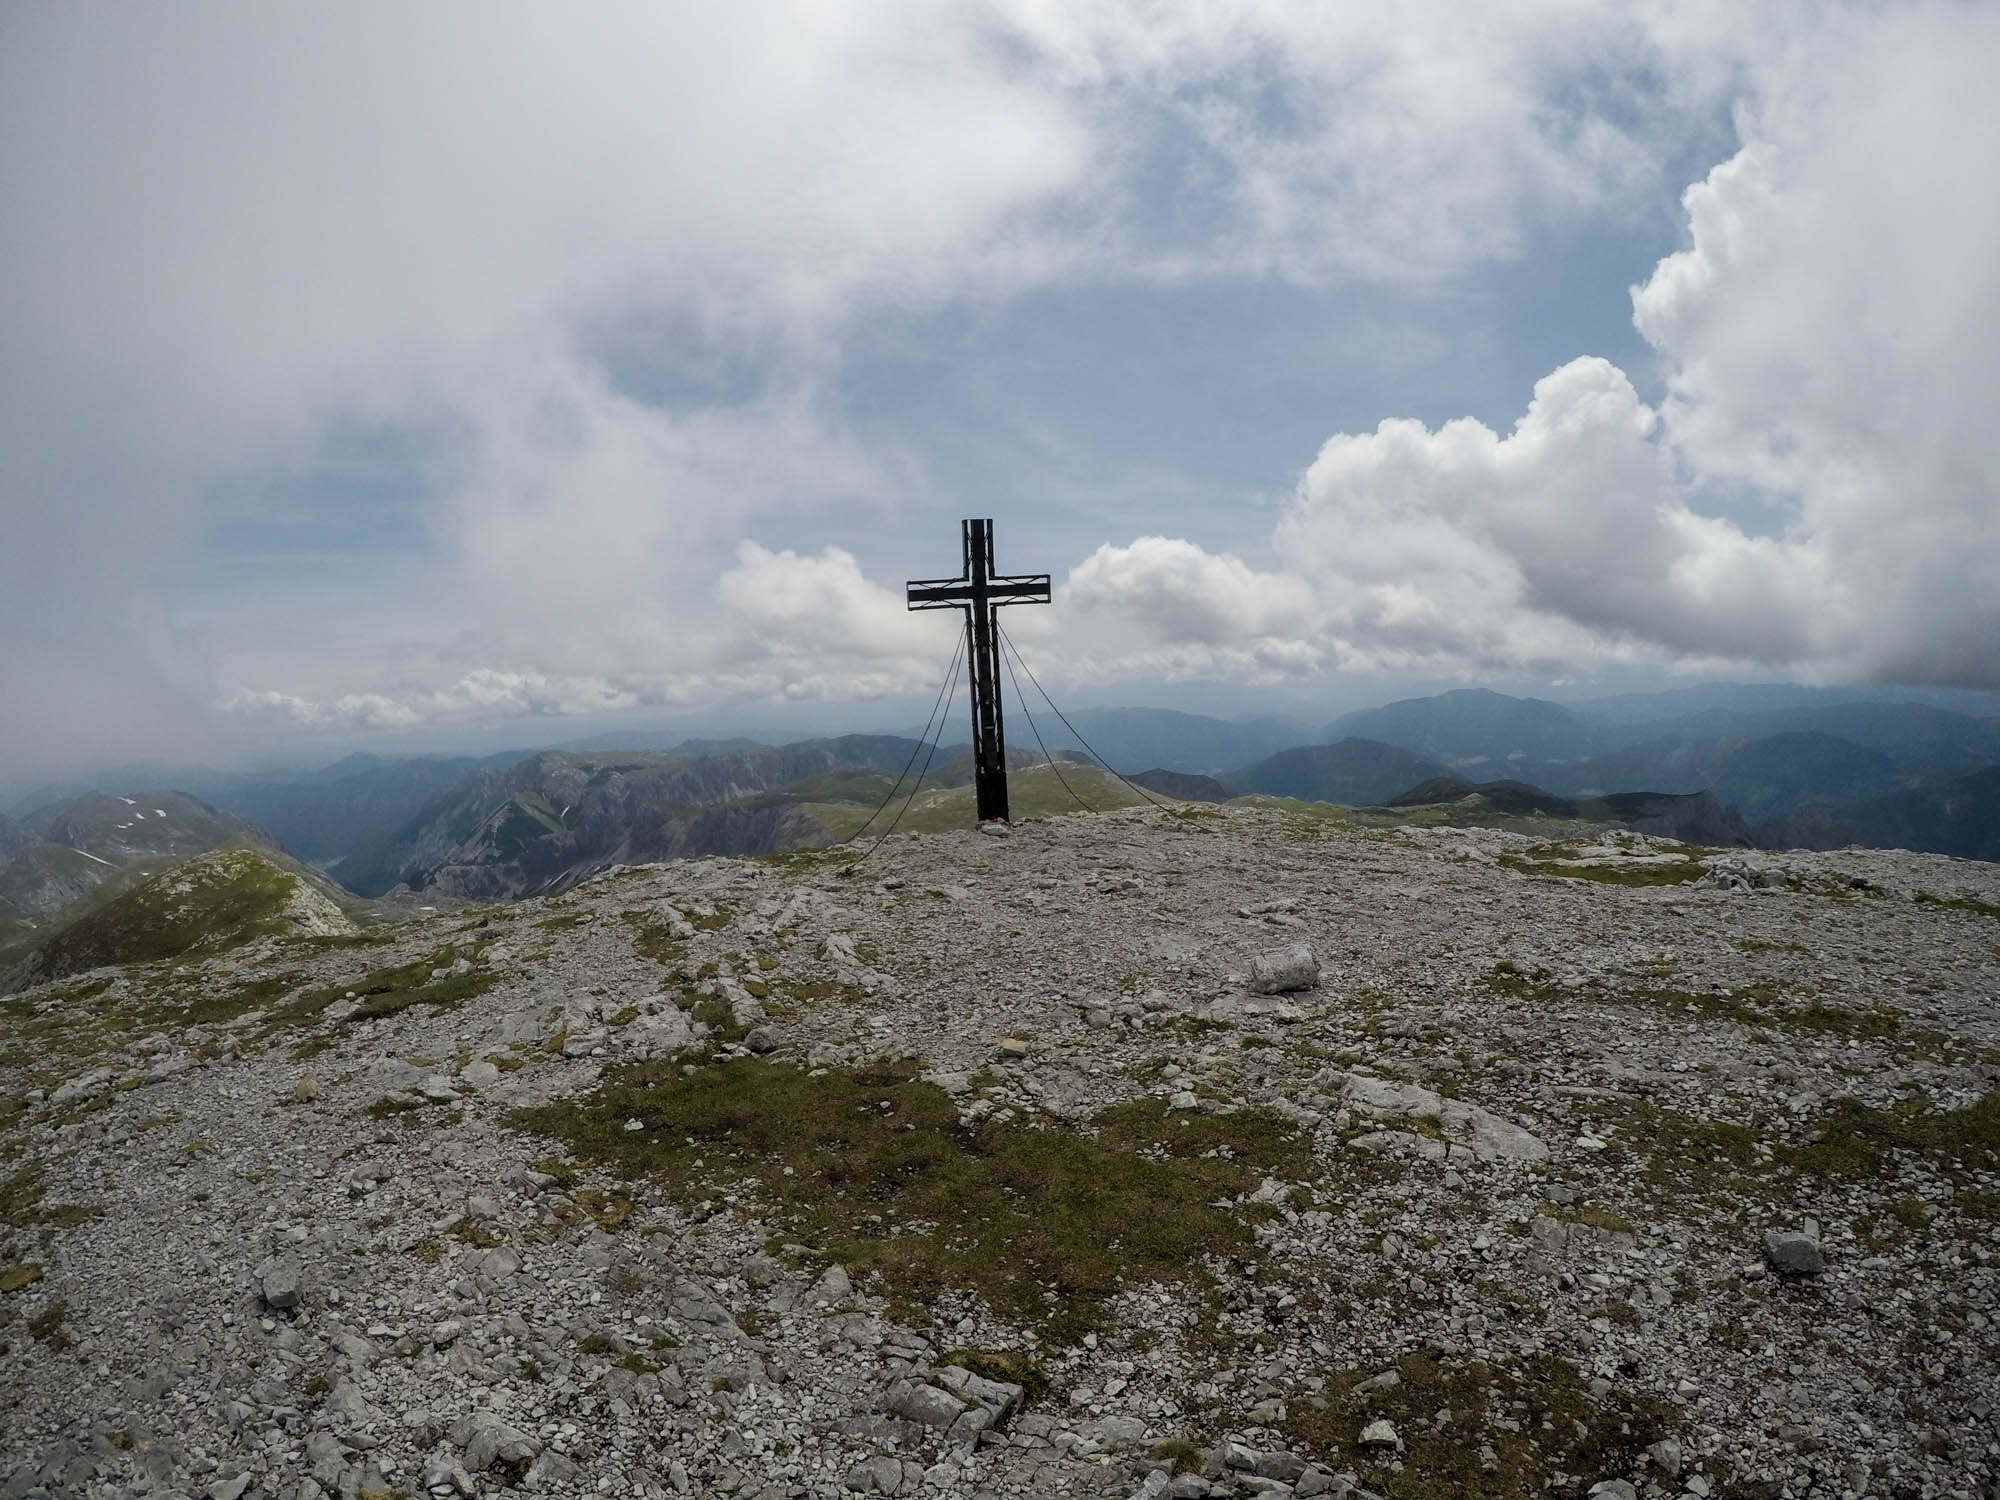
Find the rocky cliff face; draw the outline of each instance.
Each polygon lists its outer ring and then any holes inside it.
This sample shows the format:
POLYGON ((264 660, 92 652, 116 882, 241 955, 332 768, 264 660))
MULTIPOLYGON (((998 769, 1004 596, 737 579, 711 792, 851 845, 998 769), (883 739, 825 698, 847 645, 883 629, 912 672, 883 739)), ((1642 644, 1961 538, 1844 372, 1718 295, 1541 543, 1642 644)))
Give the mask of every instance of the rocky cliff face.
POLYGON ((2000 1287, 2000 870, 1895 852, 1699 854, 1629 835, 1557 845, 1483 828, 1351 828, 1281 810, 1176 808, 892 840, 864 864, 843 852, 607 870, 560 896, 477 915, 441 911, 375 936, 258 939, 227 954, 101 969, 10 997, 0 1011, 0 1488, 11 1497, 155 1490, 227 1500, 318 1500, 334 1494, 1230 1496, 1942 1495, 1991 1483, 2000 1287))

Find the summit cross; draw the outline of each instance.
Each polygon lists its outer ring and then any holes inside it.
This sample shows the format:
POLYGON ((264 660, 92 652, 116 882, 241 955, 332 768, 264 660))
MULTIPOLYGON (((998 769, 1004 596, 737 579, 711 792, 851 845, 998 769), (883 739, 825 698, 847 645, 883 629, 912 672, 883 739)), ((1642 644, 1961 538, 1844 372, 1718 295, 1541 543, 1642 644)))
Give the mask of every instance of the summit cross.
POLYGON ((993 573, 993 524, 991 519, 962 521, 963 571, 957 579, 914 580, 907 583, 909 610, 960 608, 966 612, 968 657, 971 667, 971 701, 977 817, 980 822, 1009 820, 1003 718, 998 679, 998 625, 995 611, 1001 605, 1050 602, 1050 574, 1003 577, 993 573))

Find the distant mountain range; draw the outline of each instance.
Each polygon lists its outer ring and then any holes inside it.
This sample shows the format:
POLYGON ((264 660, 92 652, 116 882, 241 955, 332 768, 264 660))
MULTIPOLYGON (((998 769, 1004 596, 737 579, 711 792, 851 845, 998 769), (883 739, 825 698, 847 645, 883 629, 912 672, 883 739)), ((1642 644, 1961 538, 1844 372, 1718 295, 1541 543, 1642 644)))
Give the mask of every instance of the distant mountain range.
POLYGON ((1355 805, 1385 804, 1411 785, 1445 775, 1444 766, 1409 749, 1367 738, 1347 737, 1333 744, 1291 747, 1225 778, 1226 783, 1252 793, 1355 805))
POLYGON ((1166 709, 1116 708, 1078 710, 1067 714, 1073 731, 1050 714, 1037 712, 1033 726, 1010 705, 1007 720, 1008 738, 1017 747, 1036 747, 1033 730, 1039 729, 1041 741, 1050 751, 1083 751, 1086 745, 1109 766, 1125 774, 1154 769, 1216 777, 1312 739, 1311 727, 1301 722, 1273 717, 1229 721, 1166 709))
MULTIPOLYGON (((1008 710, 1020 813, 1126 805, 1140 793, 1083 765, 1082 742, 1151 794, 1209 802, 1249 794, 1358 805, 1459 803, 1497 815, 1602 818, 1703 843, 1823 847, 1862 842, 2000 861, 2000 719, 1936 701, 1906 701, 1800 688, 1717 686, 1570 706, 1469 688, 1343 715, 1317 730, 1279 718, 1231 721, 1160 709, 1091 709, 1070 714, 1070 726, 1008 710), (1060 762, 1039 772, 1044 743, 1060 762)), ((498 899, 561 888, 610 865, 705 854, 775 853, 824 844, 864 826, 920 748, 904 735, 853 735, 774 746, 739 738, 688 741, 662 748, 617 743, 476 758, 351 756, 311 772, 188 773, 200 796, 182 790, 54 795, 0 817, 0 951, 13 948, 153 873, 207 850, 247 844, 283 851, 363 897, 498 899)), ((921 754, 923 794, 891 810, 909 827, 943 827, 970 819, 970 753, 956 745, 921 754)))
MULTIPOLYGON (((1362 737, 1427 758, 1466 783, 1501 780, 1524 783, 1568 799, 1591 799, 1638 791, 1666 794, 1706 793, 1741 813, 1753 841, 1773 847, 1861 843, 2000 860, 2000 786, 2000 719, 1923 702, 1870 699, 1804 689, 1719 687, 1687 694, 1684 714, 1648 717, 1681 695, 1615 700, 1607 714, 1477 689, 1455 691, 1342 716, 1322 731, 1330 743, 1362 737)), ((1319 783, 1294 751, 1222 778, 1233 784, 1309 797, 1319 783)))
POLYGON ((384 846, 338 872, 350 889, 372 896, 399 884, 474 899, 492 899, 557 889, 614 864, 713 854, 773 853, 827 842, 826 832, 804 808, 810 789, 782 799, 769 794, 841 772, 900 770, 919 748, 917 741, 885 736, 846 737, 696 756, 642 751, 544 752, 508 766, 477 769, 423 806, 384 846))

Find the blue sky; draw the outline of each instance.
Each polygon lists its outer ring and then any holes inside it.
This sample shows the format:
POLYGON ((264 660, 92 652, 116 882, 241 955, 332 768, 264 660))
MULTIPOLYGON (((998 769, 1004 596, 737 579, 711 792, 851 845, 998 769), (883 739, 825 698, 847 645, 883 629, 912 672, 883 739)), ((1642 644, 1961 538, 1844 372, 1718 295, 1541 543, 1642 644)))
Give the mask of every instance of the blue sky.
POLYGON ((901 723, 942 664, 941 625, 900 610, 901 580, 951 570, 961 515, 995 516, 1003 566, 1055 574, 1056 606, 1019 613, 1015 634, 1069 701, 1324 713, 1453 682, 1570 694, 1716 677, 2000 687, 2000 504, 1995 497, 2000 195, 1975 191, 2000 153, 2000 11, 1964 5, 1407 5, 1391 16, 1275 3, 821 3, 745 11, 612 3, 581 17, 507 6, 152 6, 108 24, 79 7, 9 8, 0 37, 0 516, 9 534, 0 599, 0 771, 29 777, 99 759, 222 758, 277 746, 563 740, 587 724, 901 723))

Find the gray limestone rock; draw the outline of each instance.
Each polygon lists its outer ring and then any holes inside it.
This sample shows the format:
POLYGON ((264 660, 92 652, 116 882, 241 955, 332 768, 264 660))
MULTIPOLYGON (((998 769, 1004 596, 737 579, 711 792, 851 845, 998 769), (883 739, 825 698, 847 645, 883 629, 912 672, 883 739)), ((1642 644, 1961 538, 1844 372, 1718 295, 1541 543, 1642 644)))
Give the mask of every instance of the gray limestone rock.
POLYGON ((1294 992, 1315 988, 1319 983, 1321 971, 1318 958, 1309 944, 1301 942, 1258 954, 1252 960, 1248 987, 1258 994, 1274 994, 1294 992))
POLYGON ((1304 1472, 1307 1466, 1304 1460, 1288 1452, 1273 1451, 1260 1454, 1253 1471, 1263 1478, 1278 1480, 1290 1484, 1295 1483, 1304 1472))
POLYGON ((337 1433, 357 1433, 379 1421, 381 1414, 362 1394, 352 1381, 343 1377, 335 1385, 326 1400, 324 1410, 337 1433))
POLYGON ((853 1288, 847 1273, 843 1267, 836 1263, 826 1267, 809 1292, 808 1301, 813 1305, 834 1309, 846 1306, 852 1298, 853 1288))
POLYGON ((1663 1473, 1671 1478, 1678 1478, 1682 1470, 1684 1459, 1682 1444, 1677 1438, 1669 1437, 1650 1445, 1645 1451, 1647 1459, 1663 1473))
POLYGON ((552 1450, 545 1450, 532 1461, 524 1480, 525 1488, 539 1490, 569 1485, 577 1479, 581 1472, 578 1465, 567 1457, 552 1450))
POLYGON ((274 1257, 259 1268, 257 1273, 264 1301, 274 1310, 288 1310, 299 1306, 302 1295, 302 1270, 297 1257, 287 1254, 274 1257))
POLYGON ((1764 1236, 1763 1244, 1765 1260, 1772 1269, 1783 1276, 1808 1277, 1820 1275, 1825 1269, 1825 1257, 1816 1237, 1796 1231, 1769 1230, 1764 1236))
POLYGON ((315 1432, 306 1441, 306 1455, 312 1479, 328 1490, 337 1490, 347 1463, 341 1444, 331 1432, 315 1432))
POLYGON ((1393 1423, 1386 1419, 1376 1419, 1362 1426, 1357 1441, 1364 1448, 1395 1450, 1402 1448, 1402 1440, 1393 1423))
POLYGON ((543 1445, 538 1439, 510 1425, 491 1412, 478 1412, 459 1419, 450 1430, 450 1439, 465 1452, 464 1465, 475 1476, 499 1464, 517 1466, 529 1463, 541 1453, 543 1445))
POLYGON ((499 1083, 502 1075, 500 1069, 490 1061, 481 1059, 470 1063, 460 1070, 459 1081, 471 1089, 484 1091, 499 1083))

